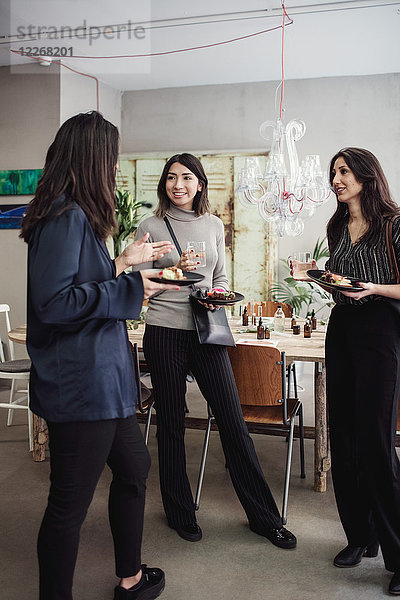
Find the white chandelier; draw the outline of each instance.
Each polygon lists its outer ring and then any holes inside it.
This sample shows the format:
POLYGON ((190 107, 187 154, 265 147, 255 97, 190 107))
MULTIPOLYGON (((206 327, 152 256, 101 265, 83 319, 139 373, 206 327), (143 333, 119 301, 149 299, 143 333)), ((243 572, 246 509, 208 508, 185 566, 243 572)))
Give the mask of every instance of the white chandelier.
MULTIPOLYGON (((292 120, 285 126, 282 119, 283 107, 283 88, 284 80, 282 66, 281 100, 280 117, 275 121, 265 121, 260 127, 260 135, 266 140, 272 143, 271 149, 268 155, 265 172, 261 172, 256 158, 247 158, 241 173, 236 192, 241 202, 247 206, 256 205, 261 216, 268 222, 274 222, 278 236, 286 234, 290 236, 300 235, 304 229, 304 220, 311 217, 315 213, 315 208, 329 200, 331 192, 328 182, 321 169, 319 155, 309 155, 299 164, 298 156, 295 143, 303 137, 306 129, 305 122, 298 120, 292 120)), ((283 57, 283 37, 286 12, 283 4, 282 55, 283 57)))

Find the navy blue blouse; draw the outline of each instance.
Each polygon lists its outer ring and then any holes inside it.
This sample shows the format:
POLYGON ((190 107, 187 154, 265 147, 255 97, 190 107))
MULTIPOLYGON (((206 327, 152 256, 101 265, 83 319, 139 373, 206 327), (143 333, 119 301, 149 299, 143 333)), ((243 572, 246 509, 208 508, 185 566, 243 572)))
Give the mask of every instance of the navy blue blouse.
POLYGON ((32 361, 30 384, 30 407, 33 412, 49 421, 60 422, 89 421, 122 418, 135 414, 137 400, 132 358, 124 319, 139 318, 143 299, 143 284, 139 273, 122 274, 116 277, 115 265, 104 242, 97 237, 82 209, 75 203, 68 202, 69 208, 58 217, 53 214, 68 200, 63 196, 56 200, 51 214, 39 222, 31 236, 28 246, 27 348, 32 361))

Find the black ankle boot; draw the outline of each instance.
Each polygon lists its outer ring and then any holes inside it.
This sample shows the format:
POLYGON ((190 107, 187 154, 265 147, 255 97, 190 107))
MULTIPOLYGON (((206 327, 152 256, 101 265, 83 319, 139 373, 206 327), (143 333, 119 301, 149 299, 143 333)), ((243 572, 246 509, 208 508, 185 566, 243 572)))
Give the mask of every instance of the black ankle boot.
POLYGON ((337 555, 334 559, 334 565, 341 568, 349 568, 354 567, 360 564, 362 557, 376 557, 378 553, 379 544, 378 542, 374 542, 366 546, 361 546, 363 547, 348 545, 340 552, 337 555))

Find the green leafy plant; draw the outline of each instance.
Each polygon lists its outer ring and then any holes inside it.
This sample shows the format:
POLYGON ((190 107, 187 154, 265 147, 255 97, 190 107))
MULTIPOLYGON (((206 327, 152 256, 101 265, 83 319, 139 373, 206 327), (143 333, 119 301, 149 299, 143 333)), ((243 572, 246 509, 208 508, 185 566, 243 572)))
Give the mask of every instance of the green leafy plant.
MULTIPOLYGON (((292 306, 298 316, 302 311, 307 315, 311 313, 312 307, 317 313, 327 306, 333 306, 334 302, 332 300, 331 295, 316 284, 309 282, 301 282, 294 279, 290 275, 282 281, 272 285, 269 289, 269 295, 276 301, 286 303, 292 306)), ((325 257, 329 257, 329 250, 326 244, 326 238, 320 239, 318 238, 314 248, 312 256, 317 261, 325 257)), ((286 259, 281 259, 282 264, 289 270, 286 259)))
POLYGON ((138 329, 139 325, 144 324, 145 322, 145 318, 146 310, 142 309, 141 313, 140 314, 139 319, 131 320, 133 319, 127 320, 126 321, 127 329, 130 330, 134 330, 138 329))
POLYGON ((140 210, 146 203, 134 200, 130 191, 116 190, 116 207, 115 211, 118 229, 113 236, 114 250, 115 256, 118 256, 122 251, 123 242, 133 235, 137 228, 142 217, 140 210))

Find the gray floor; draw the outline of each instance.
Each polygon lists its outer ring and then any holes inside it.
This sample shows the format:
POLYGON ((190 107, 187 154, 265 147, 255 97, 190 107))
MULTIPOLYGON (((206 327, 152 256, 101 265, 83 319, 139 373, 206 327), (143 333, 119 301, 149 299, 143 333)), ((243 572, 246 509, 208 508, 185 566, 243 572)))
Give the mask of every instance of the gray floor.
MULTIPOLYGON (((151 566, 161 566, 166 572, 166 587, 162 596, 163 600, 254 600, 294 598, 301 600, 339 599, 370 600, 386 596, 390 575, 384 568, 381 555, 374 559, 364 559, 361 565, 353 569, 338 569, 332 566, 332 558, 346 543, 338 520, 330 479, 326 494, 315 494, 312 488, 313 442, 306 440, 307 479, 301 480, 299 476, 298 444, 296 442, 289 502, 288 527, 299 537, 297 550, 285 551, 272 546, 266 539, 254 534, 248 529, 245 516, 234 492, 226 470, 217 432, 212 436, 198 520, 203 530, 203 540, 198 543, 187 543, 166 525, 158 487, 156 440, 152 427, 149 448, 153 460, 148 485, 142 560, 151 566)), ((25 412, 17 413, 13 427, 5 427, 6 410, 0 412, 0 521, 1 525, 0 568, 0 599, 5 600, 36 600, 37 592, 36 538, 47 496, 49 469, 48 461, 34 464, 28 451, 25 412)), ((107 520, 107 492, 110 476, 106 471, 100 481, 87 518, 82 529, 81 542, 75 578, 75 600, 111 600, 114 586, 112 543, 107 520)), ((275 496, 280 504, 286 442, 281 438, 257 435, 254 439, 261 462, 275 496)), ((203 432, 190 430, 186 433, 188 472, 192 482, 196 484, 203 432)), ((193 385, 188 404, 193 415, 203 413, 204 407, 193 385)), ((6 399, 6 392, 0 390, 0 398, 6 399)))

